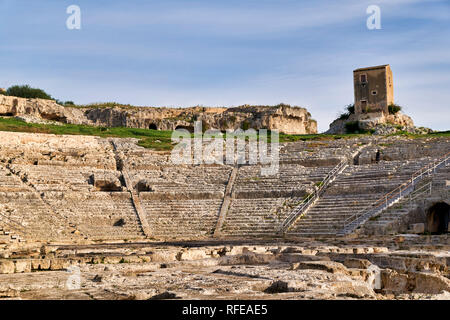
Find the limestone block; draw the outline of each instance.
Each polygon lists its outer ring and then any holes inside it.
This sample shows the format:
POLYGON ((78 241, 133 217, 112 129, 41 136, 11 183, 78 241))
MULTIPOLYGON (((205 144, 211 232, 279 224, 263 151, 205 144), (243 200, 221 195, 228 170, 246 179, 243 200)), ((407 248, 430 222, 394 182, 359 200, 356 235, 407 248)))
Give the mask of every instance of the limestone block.
POLYGON ((324 261, 324 260, 328 261, 330 260, 328 257, 324 256, 320 256, 309 255, 297 253, 283 253, 276 256, 278 260, 291 263, 307 261, 324 261))
POLYGON ((101 261, 105 264, 117 264, 124 260, 126 260, 120 256, 107 256, 101 261))
POLYGON ((320 270, 332 273, 334 273, 349 274, 349 273, 346 267, 342 264, 337 262, 331 261, 309 261, 307 262, 301 262, 293 264, 292 269, 295 270, 303 270, 307 269, 316 270, 320 270))
POLYGON ((410 229, 411 233, 417 234, 421 234, 425 232, 425 224, 423 223, 415 223, 417 224, 412 224, 410 225, 410 229))
POLYGON ((50 259, 33 259, 31 262, 31 266, 32 270, 49 270, 50 268, 50 259))
POLYGON ((15 266, 13 261, 3 260, 4 261, 0 261, 0 274, 11 274, 15 272, 15 266))
POLYGON ((15 272, 18 273, 27 273, 31 272, 31 261, 29 260, 19 260, 15 261, 15 272))
POLYGON ((366 269, 372 264, 369 260, 365 259, 349 258, 347 258, 344 262, 343 264, 348 268, 362 269, 366 269))
POLYGON ((247 253, 239 255, 224 256, 219 259, 219 265, 255 265, 268 264, 275 260, 275 256, 271 254, 258 254, 251 252, 247 252, 247 253))
POLYGON ((70 263, 68 260, 64 259, 50 259, 50 270, 63 270, 67 268, 70 264, 70 263))
POLYGON ((208 256, 205 251, 204 249, 188 249, 190 250, 183 251, 178 253, 177 258, 177 260, 181 261, 192 260, 198 260, 207 258, 208 256))

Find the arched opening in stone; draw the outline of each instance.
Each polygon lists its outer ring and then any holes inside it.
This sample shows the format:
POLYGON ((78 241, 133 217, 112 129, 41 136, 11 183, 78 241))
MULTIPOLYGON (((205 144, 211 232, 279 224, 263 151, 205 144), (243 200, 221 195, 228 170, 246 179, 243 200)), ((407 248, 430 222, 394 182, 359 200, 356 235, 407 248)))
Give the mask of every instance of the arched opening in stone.
POLYGON ((450 205, 444 202, 440 202, 435 204, 428 209, 427 216, 427 231, 431 233, 438 234, 442 234, 448 232, 449 219, 450 211, 450 205))
POLYGON ((157 125, 155 123, 152 123, 149 125, 149 129, 152 130, 158 130, 157 125))
POLYGON ((182 129, 184 129, 190 132, 190 133, 194 133, 194 127, 192 126, 184 126, 180 125, 176 127, 175 130, 182 129))

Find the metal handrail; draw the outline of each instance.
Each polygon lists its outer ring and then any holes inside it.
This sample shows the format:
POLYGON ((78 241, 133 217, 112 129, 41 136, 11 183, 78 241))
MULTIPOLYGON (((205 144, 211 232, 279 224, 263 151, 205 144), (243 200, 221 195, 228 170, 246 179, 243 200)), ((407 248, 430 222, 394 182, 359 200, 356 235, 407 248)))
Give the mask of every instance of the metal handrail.
POLYGON ((402 197, 402 191, 404 196, 408 189, 413 188, 416 182, 421 180, 424 174, 429 174, 438 167, 450 159, 450 151, 438 160, 434 161, 413 173, 408 181, 404 183, 392 191, 388 193, 371 204, 350 217, 343 221, 343 230, 353 223, 359 218, 380 210, 383 210, 388 207, 396 200, 402 197))
POLYGON ((415 190, 409 194, 409 198, 405 199, 406 200, 411 202, 411 201, 416 199, 424 194, 428 193, 431 194, 432 188, 432 181, 429 182, 421 187, 419 189, 415 190), (425 191, 422 191, 423 190, 425 191))
POLYGON ((329 172, 325 178, 321 181, 319 189, 313 193, 308 195, 298 207, 294 209, 291 213, 282 223, 280 227, 280 232, 282 232, 297 218, 298 214, 302 212, 320 196, 331 181, 341 169, 347 165, 348 160, 345 158, 329 172))

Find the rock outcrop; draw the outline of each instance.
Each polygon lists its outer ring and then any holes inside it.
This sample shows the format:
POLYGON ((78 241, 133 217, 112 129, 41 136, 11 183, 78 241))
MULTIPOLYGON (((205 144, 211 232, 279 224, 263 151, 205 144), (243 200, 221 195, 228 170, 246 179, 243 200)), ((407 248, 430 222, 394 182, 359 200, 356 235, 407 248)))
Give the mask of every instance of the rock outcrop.
POLYGON ((180 108, 126 107, 110 107, 106 108, 94 107, 81 108, 77 107, 61 106, 52 100, 36 99, 27 99, 0 95, 0 116, 15 116, 24 119, 34 118, 40 120, 51 120, 66 123, 113 127, 127 127, 163 130, 173 130, 181 128, 193 131, 195 121, 201 121, 204 129, 217 129, 223 131, 230 129, 264 129, 276 130, 289 134, 304 134, 317 133, 317 122, 311 118, 311 114, 304 108, 296 107, 281 104, 276 106, 250 106, 246 105, 232 108, 216 108, 202 107, 180 108))
MULTIPOLYGON (((343 134, 348 133, 346 129, 346 124, 358 123, 360 131, 374 131, 375 134, 390 134, 400 130, 407 131, 413 133, 420 133, 414 125, 413 120, 408 116, 400 112, 393 114, 387 114, 381 112, 381 113, 354 114, 350 114, 347 119, 337 119, 330 124, 330 129, 324 133, 331 134, 343 134)), ((425 133, 429 132, 422 132, 425 133)))

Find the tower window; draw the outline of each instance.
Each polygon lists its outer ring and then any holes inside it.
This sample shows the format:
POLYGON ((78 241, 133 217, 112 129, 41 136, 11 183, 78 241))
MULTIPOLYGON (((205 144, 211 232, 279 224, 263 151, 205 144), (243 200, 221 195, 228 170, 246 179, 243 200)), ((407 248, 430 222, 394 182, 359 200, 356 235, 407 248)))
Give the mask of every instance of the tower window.
POLYGON ((373 95, 377 95, 378 91, 377 93, 377 90, 374 90, 370 93, 373 95))
POLYGON ((360 82, 363 83, 367 83, 367 75, 365 74, 361 74, 360 77, 360 82))

